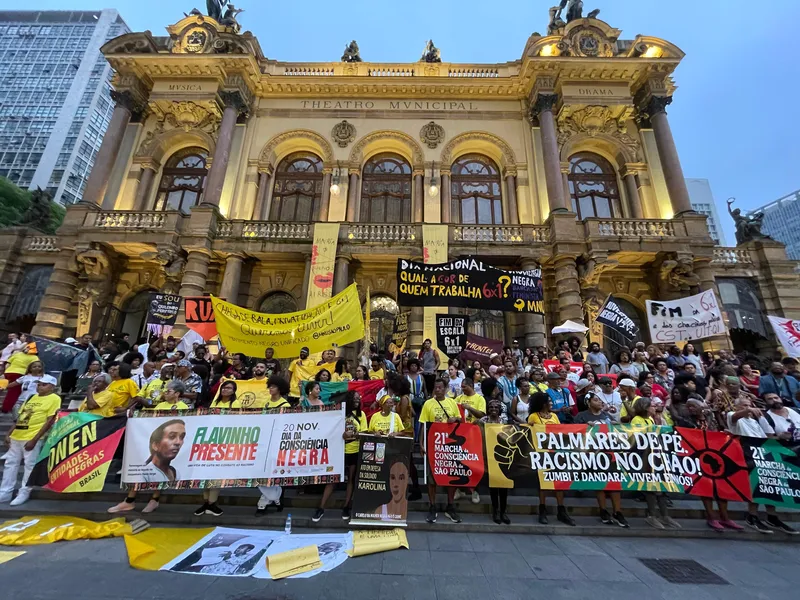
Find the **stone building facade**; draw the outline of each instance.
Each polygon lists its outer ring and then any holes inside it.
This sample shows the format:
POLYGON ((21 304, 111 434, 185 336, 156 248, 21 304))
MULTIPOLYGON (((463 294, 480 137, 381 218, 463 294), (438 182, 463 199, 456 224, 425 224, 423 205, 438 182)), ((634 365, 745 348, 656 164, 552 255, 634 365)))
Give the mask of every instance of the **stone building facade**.
MULTIPOLYGON (((187 296, 213 293, 255 310, 288 312, 305 306, 315 222, 341 222, 333 276, 334 294, 353 281, 372 291, 373 336, 381 343, 396 311, 396 258, 422 259, 426 224, 447 227, 449 258, 472 255, 509 270, 542 265, 547 300, 545 316, 471 311, 474 332, 491 337, 518 337, 530 346, 551 342, 548 331, 566 319, 590 322, 608 293, 613 293, 646 326, 645 299, 673 299, 725 284, 732 302, 739 302, 736 290, 750 290, 755 306, 727 307, 728 317, 768 313, 800 318, 800 287, 782 246, 765 240, 736 248, 715 248, 703 216, 693 213, 667 114, 676 87, 671 75, 685 55, 677 46, 656 37, 621 38, 621 31, 593 17, 552 24, 547 35, 533 34, 519 59, 501 64, 457 64, 437 61, 438 50, 417 63, 389 64, 364 62, 292 63, 266 59, 255 36, 202 15, 190 15, 167 29, 168 37, 133 32, 108 42, 102 50, 113 68, 116 108, 81 203, 69 208, 64 224, 54 238, 16 229, 0 234, 0 316, 13 328, 36 307, 34 333, 57 338, 86 332, 96 335, 140 331, 147 292, 166 289, 187 296)), ((411 310, 411 347, 420 345, 423 335, 422 308, 411 310)), ((708 339, 712 348, 740 345, 736 339, 708 339)), ((613 336, 593 327, 591 336, 607 346, 613 336)), ((753 343, 775 349, 767 333, 753 343)))

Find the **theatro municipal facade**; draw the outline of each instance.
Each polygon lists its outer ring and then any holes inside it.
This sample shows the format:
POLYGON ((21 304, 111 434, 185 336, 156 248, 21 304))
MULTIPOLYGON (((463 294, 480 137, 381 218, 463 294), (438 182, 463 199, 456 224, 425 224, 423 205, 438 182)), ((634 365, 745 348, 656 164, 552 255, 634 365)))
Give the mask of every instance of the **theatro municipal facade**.
MULTIPOLYGON (((314 297, 335 294, 356 281, 363 299, 370 288, 372 338, 383 347, 397 312, 397 258, 436 262, 471 256, 509 271, 541 268, 545 292, 544 315, 451 308, 471 315, 470 329, 479 335, 537 346, 552 342, 551 329, 569 319, 589 324, 610 292, 641 327, 641 339, 650 344, 644 301, 676 299, 714 288, 723 306, 729 334, 705 340, 708 346, 776 349, 764 314, 800 318, 800 285, 780 243, 756 240, 733 248, 715 248, 703 216, 693 213, 667 113, 677 87, 671 75, 685 54, 667 40, 645 36, 626 40, 621 31, 596 18, 552 19, 544 34, 532 34, 519 55, 502 64, 456 64, 430 42, 419 62, 374 63, 351 42, 339 62, 295 63, 268 58, 251 32, 240 33, 235 18, 224 24, 195 13, 168 27, 166 36, 135 32, 109 41, 102 50, 113 67, 116 108, 80 203, 69 207, 63 226, 53 238, 23 229, 0 232, 0 316, 8 327, 56 338, 89 332, 98 338, 123 331, 134 336, 142 332, 149 291, 163 290, 191 297, 210 293, 256 311, 279 313, 300 310, 314 297)), ((432 334, 422 307, 410 309, 411 348, 432 334)), ((595 325, 589 335, 612 351, 617 337, 595 325)))

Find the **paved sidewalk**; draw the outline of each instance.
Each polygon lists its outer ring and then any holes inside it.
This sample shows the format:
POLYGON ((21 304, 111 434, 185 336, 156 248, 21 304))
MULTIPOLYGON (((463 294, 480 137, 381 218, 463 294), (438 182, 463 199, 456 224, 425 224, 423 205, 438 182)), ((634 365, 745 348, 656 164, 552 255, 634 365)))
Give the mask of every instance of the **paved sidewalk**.
POLYGON ((800 555, 795 544, 722 540, 616 539, 564 536, 541 536, 409 531, 410 549, 351 559, 333 571, 304 580, 264 581, 247 578, 230 578, 138 571, 129 567, 122 539, 69 542, 4 550, 27 550, 27 554, 0 566, 0 597, 33 600, 62 600, 72 598, 129 600, 133 598, 211 600, 308 600, 370 598, 392 600, 412 599, 445 600, 506 600, 606 598, 610 600, 677 599, 766 599, 795 597, 800 581, 800 555), (717 583, 672 584, 645 566, 639 559, 683 559, 697 561, 717 583))

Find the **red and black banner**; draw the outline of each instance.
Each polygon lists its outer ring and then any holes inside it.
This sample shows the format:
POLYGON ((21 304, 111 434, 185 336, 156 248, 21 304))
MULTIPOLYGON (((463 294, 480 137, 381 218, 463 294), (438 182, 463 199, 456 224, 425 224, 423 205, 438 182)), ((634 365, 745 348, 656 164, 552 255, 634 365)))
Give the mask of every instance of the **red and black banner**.
POLYGON ((218 335, 214 312, 210 297, 206 296, 200 297, 186 297, 184 301, 185 303, 185 314, 187 327, 202 336, 204 340, 208 341, 218 335))

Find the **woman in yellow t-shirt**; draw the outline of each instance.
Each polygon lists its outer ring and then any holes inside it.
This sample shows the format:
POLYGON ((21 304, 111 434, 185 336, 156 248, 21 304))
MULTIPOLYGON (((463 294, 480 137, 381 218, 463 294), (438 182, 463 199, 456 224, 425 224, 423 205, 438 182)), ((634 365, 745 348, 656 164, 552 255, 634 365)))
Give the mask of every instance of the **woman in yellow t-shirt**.
MULTIPOLYGON (((558 417, 552 410, 552 401, 547 393, 541 392, 536 392, 531 396, 530 405, 531 414, 528 417, 528 424, 533 425, 560 425, 558 417)), ((539 494, 539 499, 538 520, 540 524, 548 524, 546 508, 546 498, 551 493, 556 496, 557 504, 557 518, 560 522, 572 526, 576 524, 569 514, 564 504, 564 491, 546 491, 540 487, 539 494)))
POLYGON ((212 403, 210 406, 211 409, 231 409, 236 400, 237 384, 231 380, 225 382, 220 386, 218 396, 212 403))
POLYGON ((2 412, 6 413, 10 412, 19 398, 22 391, 20 384, 16 383, 16 380, 25 375, 30 364, 39 360, 36 350, 35 342, 22 347, 21 351, 13 353, 8 359, 4 377, 9 382, 5 399, 2 405, 2 412))
POLYGON ((337 360, 334 371, 332 375, 331 381, 336 382, 350 382, 353 378, 348 369, 348 362, 346 358, 341 358, 337 360))
MULTIPOLYGON (((342 520, 350 520, 350 512, 360 445, 359 434, 368 431, 366 416, 361 409, 361 399, 357 392, 351 391, 346 394, 345 404, 346 416, 343 438, 345 442, 345 468, 347 472, 347 484, 345 505, 342 511, 342 520)), ((312 522, 318 522, 323 517, 327 503, 334 489, 336 484, 330 483, 325 486, 319 507, 312 518, 312 522)))
POLYGON ((369 423, 369 431, 380 435, 392 437, 402 435, 403 429, 403 423, 399 415, 393 411, 395 404, 395 398, 388 394, 381 398, 380 402, 381 408, 380 412, 373 414, 369 423))
POLYGON ((112 400, 109 407, 109 411, 113 411, 112 414, 120 415, 125 413, 131 405, 132 406, 139 391, 139 388, 131 378, 132 372, 131 366, 125 362, 118 365, 113 365, 109 368, 108 372, 113 382, 107 388, 112 395, 112 400))

